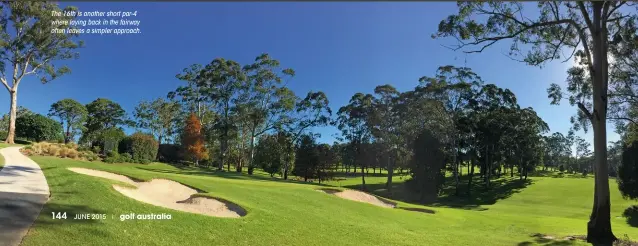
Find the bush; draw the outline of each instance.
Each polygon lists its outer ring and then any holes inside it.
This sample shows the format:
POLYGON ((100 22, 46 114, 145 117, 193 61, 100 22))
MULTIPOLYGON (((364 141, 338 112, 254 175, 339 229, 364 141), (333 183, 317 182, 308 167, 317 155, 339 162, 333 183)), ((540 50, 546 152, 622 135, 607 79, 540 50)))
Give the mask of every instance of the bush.
POLYGON ((46 154, 52 156, 58 156, 59 154, 60 149, 58 145, 53 144, 49 144, 46 149, 46 154))
POLYGON ((50 141, 56 141, 63 140, 63 136, 62 134, 63 130, 62 125, 58 122, 52 119, 42 115, 38 114, 31 114, 29 115, 24 115, 16 119, 16 132, 15 130, 16 137, 39 142, 47 140, 50 141))
POLYGON ((90 151, 82 151, 80 152, 79 153, 79 157, 88 161, 94 161, 99 159, 98 155, 97 154, 90 151))
POLYGON ((125 138, 120 142, 119 149, 121 153, 129 153, 131 156, 134 162, 143 163, 147 163, 153 160, 155 160, 158 153, 159 145, 152 135, 137 132, 125 138))
POLYGON ((123 162, 133 162, 133 158, 132 158, 131 154, 127 153, 124 153, 120 155, 120 161, 123 162))
POLYGON ((94 145, 91 149, 92 152, 96 154, 100 154, 101 152, 101 147, 97 145, 95 147, 94 145))
POLYGON ((638 141, 634 141, 631 145, 624 146, 622 156, 622 163, 618 170, 618 176, 617 180, 619 189, 621 193, 624 198, 634 199, 638 199, 638 141))
POLYGON ((68 154, 69 149, 64 146, 63 146, 59 149, 57 157, 64 158, 68 157, 67 156, 67 152, 68 154))
POLYGON ((180 155, 181 151, 181 146, 176 144, 160 144, 158 150, 158 160, 162 162, 171 163, 177 163, 183 160, 182 156, 180 155))
POLYGON ((67 158, 75 159, 79 157, 79 152, 77 150, 73 149, 68 149, 67 153, 66 154, 67 158))
POLYGON ((107 157, 102 160, 107 163, 117 163, 121 162, 121 158, 118 152, 114 151, 110 151, 107 153, 107 157))

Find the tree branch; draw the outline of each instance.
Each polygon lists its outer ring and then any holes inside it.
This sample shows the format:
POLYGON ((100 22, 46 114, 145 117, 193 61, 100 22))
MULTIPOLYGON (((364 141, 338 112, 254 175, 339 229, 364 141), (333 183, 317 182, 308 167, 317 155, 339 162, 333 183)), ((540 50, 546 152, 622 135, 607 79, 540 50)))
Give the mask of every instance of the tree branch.
POLYGON ((585 6, 583 1, 577 1, 577 4, 580 10, 582 15, 585 20, 586 24, 589 29, 591 33, 594 33, 593 29, 593 25, 590 16, 589 18, 589 14, 585 6))
POLYGON ((585 106, 585 105, 580 102, 578 102, 577 105, 580 110, 587 116, 590 121, 594 120, 593 119, 592 115, 589 111, 585 106))
POLYGON ((608 18, 611 17, 612 14, 618 9, 622 6, 628 2, 626 1, 622 1, 618 2, 614 2, 611 4, 615 3, 619 3, 610 10, 609 11, 606 17, 608 18))

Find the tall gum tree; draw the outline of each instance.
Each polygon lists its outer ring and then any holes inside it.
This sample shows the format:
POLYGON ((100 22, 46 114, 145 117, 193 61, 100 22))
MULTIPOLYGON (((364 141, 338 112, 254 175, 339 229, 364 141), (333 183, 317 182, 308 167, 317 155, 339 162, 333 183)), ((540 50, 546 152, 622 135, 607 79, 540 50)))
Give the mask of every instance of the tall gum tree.
POLYGON ((539 16, 527 18, 523 12, 523 3, 490 1, 488 2, 458 2, 459 12, 448 17, 439 24, 438 31, 433 37, 453 37, 459 42, 453 49, 463 50, 468 53, 477 53, 502 40, 512 41, 509 54, 512 58, 523 57, 520 61, 536 66, 544 64, 548 61, 559 59, 569 60, 576 54, 581 60, 591 78, 587 83, 591 88, 592 106, 577 103, 579 109, 592 126, 594 135, 595 182, 593 207, 587 227, 587 242, 599 245, 610 245, 617 239, 612 232, 610 216, 609 180, 607 163, 606 134, 609 68, 608 53, 610 40, 626 28, 626 24, 637 17, 636 10, 627 14, 622 11, 622 6, 633 8, 635 4, 625 1, 607 1, 575 2, 543 1, 538 3, 539 16), (568 57, 562 57, 562 52, 565 48, 570 50, 568 57))
POLYGON ((83 43, 73 39, 79 35, 72 32, 53 32, 54 28, 65 30, 76 28, 68 25, 69 21, 74 19, 74 16, 54 16, 52 12, 76 11, 76 7, 67 7, 63 10, 55 3, 50 2, 20 1, 5 1, 0 6, 0 81, 10 94, 10 118, 6 143, 13 144, 15 139, 15 123, 16 119, 18 87, 25 76, 36 75, 42 83, 46 83, 71 71, 67 66, 54 66, 53 61, 79 58, 79 54, 73 50, 81 47, 83 43), (7 67, 10 71, 11 75, 7 78, 7 67))

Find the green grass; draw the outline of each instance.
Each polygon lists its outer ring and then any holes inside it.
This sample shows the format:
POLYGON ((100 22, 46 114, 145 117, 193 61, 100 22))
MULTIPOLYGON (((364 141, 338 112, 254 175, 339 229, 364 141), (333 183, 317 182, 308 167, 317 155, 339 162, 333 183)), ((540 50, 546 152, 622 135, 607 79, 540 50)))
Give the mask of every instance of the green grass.
MULTIPOLYGON (((586 245, 578 241, 563 241, 541 238, 539 234, 551 235, 558 239, 571 235, 584 235, 592 200, 593 179, 534 177, 528 186, 516 188, 505 196, 493 196, 493 201, 475 203, 480 209, 462 209, 453 207, 426 207, 400 202, 398 206, 433 209, 435 214, 383 208, 343 199, 316 191, 321 186, 292 181, 284 181, 259 171, 252 176, 230 172, 216 172, 192 168, 182 169, 159 163, 146 165, 93 163, 39 156, 33 158, 43 169, 52 193, 51 198, 21 245, 278 245, 586 245), (82 167, 114 172, 145 180, 156 178, 168 178, 205 191, 209 195, 226 199, 246 208, 248 214, 240 219, 218 218, 181 212, 148 205, 123 196, 111 187, 115 181, 72 173, 66 167, 82 167), (171 213, 173 220, 139 221, 119 221, 119 215, 128 213, 171 213), (105 213, 107 220, 70 220, 74 215, 81 213, 105 213), (68 220, 52 220, 51 212, 67 212, 68 220)), ((611 182, 612 222, 617 237, 626 234, 633 239, 638 239, 638 228, 622 216, 624 210, 637 203, 621 199, 615 183, 611 182)), ((359 185, 361 177, 350 177, 327 184, 346 187, 359 185)), ((381 190, 385 176, 365 178, 373 192, 381 190)), ((502 187, 514 182, 503 178, 502 187)), ((403 180, 396 177, 395 182, 400 186, 403 180)))

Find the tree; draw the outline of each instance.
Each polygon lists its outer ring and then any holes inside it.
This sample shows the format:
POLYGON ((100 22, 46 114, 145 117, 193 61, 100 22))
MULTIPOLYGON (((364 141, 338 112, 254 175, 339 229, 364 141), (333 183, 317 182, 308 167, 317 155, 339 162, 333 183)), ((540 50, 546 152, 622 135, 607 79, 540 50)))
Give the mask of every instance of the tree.
POLYGON ((87 120, 84 125, 82 137, 80 139, 80 143, 89 143, 92 145, 100 145, 105 153, 112 150, 117 147, 117 141, 121 140, 125 135, 120 127, 125 126, 132 126, 133 122, 126 117, 126 113, 119 104, 104 98, 99 98, 86 105, 88 116, 87 120))
POLYGON ((289 170, 291 170, 294 159, 292 155, 294 152, 294 144, 309 130, 314 127, 323 126, 327 125, 329 123, 332 112, 329 106, 329 101, 325 93, 319 91, 317 92, 309 91, 304 99, 297 98, 295 105, 295 109, 287 114, 283 115, 281 120, 275 127, 280 133, 286 136, 291 141, 286 141, 288 145, 286 146, 285 155, 285 159, 283 169, 283 173, 284 179, 287 179, 289 170))
POLYGON ((622 156, 622 164, 618 171, 618 178, 617 180, 619 188, 623 197, 631 199, 638 199, 638 142, 632 142, 634 143, 624 145, 622 156))
MULTIPOLYGON (((289 144, 290 140, 283 132, 279 132, 275 134, 262 135, 259 140, 256 147, 255 156, 255 163, 261 166, 263 170, 270 174, 272 178, 276 173, 281 173, 284 165, 285 159, 289 154, 285 152, 289 144)), ((290 155, 294 155, 292 152, 290 155)))
POLYGON ((67 98, 68 99, 63 99, 51 105, 48 116, 51 117, 57 117, 60 119, 60 123, 65 126, 64 137, 65 144, 74 139, 76 134, 82 131, 84 123, 87 119, 88 112, 85 106, 73 99, 67 98))
POLYGON ((51 12, 73 11, 77 8, 69 6, 62 11, 55 2, 16 2, 11 1, 2 3, 2 8, 7 11, 0 18, 2 24, 1 33, 2 52, 0 52, 0 80, 10 94, 10 106, 8 134, 5 142, 13 145, 15 136, 17 112, 17 99, 18 87, 25 76, 30 75, 37 75, 42 83, 46 83, 71 71, 67 66, 55 66, 51 63, 55 61, 78 58, 79 54, 74 50, 81 47, 83 43, 73 39, 79 35, 74 32, 55 32, 56 29, 78 29, 67 24, 76 17, 72 16, 54 16, 51 12), (12 73, 7 79, 6 70, 7 66, 11 69, 12 73))
POLYGON ((327 144, 319 144, 316 146, 316 150, 318 158, 318 168, 317 173, 318 177, 318 182, 320 183, 325 180, 329 180, 331 177, 333 172, 328 170, 332 170, 336 163, 338 158, 336 153, 333 147, 327 144))
POLYGON ((396 160, 397 162, 398 147, 401 143, 402 139, 397 126, 399 125, 400 118, 398 116, 397 104, 400 93, 392 86, 388 84, 385 85, 377 86, 374 90, 376 97, 374 97, 371 106, 375 109, 370 111, 370 113, 366 120, 372 134, 377 142, 384 145, 386 153, 384 153, 388 159, 387 166, 388 174, 386 184, 386 188, 390 190, 392 186, 392 179, 396 160))
POLYGON ((185 156, 192 161, 194 161, 196 165, 199 165, 199 161, 203 159, 207 158, 207 151, 204 145, 204 138, 202 134, 201 124, 199 120, 195 114, 191 113, 189 117, 186 120, 185 127, 181 139, 184 152, 185 156))
POLYGON ((158 98, 150 102, 148 101, 142 101, 136 106, 134 115, 137 119, 137 127, 150 130, 148 131, 157 138, 159 144, 162 144, 162 140, 169 140, 174 133, 181 111, 179 105, 175 102, 165 100, 161 98, 158 98))
POLYGON ((307 182, 309 178, 316 178, 318 170, 319 164, 319 157, 317 151, 317 145, 315 142, 314 136, 308 134, 302 136, 299 141, 298 147, 296 148, 295 161, 293 172, 294 175, 304 177, 304 181, 307 182))
POLYGON ((241 98, 242 109, 249 134, 250 147, 249 162, 249 173, 252 173, 255 141, 259 136, 275 128, 282 121, 282 117, 294 109, 296 96, 290 89, 285 86, 284 78, 292 78, 295 73, 291 68, 281 69, 279 61, 272 59, 268 54, 264 53, 256 58, 254 64, 246 65, 243 69, 247 76, 246 85, 243 90, 241 98))
POLYGON ((369 94, 365 95, 361 93, 357 93, 351 97, 349 104, 340 108, 337 113, 337 118, 333 124, 336 125, 341 132, 343 137, 349 142, 350 147, 353 152, 353 167, 359 165, 361 168, 362 186, 365 190, 365 175, 364 171, 365 167, 365 163, 361 159, 363 151, 362 150, 364 145, 370 142, 373 137, 367 122, 370 116, 372 104, 373 96, 369 94))
POLYGON ((42 115, 38 114, 29 114, 18 118, 15 125, 19 126, 16 131, 16 136, 20 138, 38 142, 45 141, 58 141, 63 139, 62 134, 62 125, 58 122, 52 119, 42 115))
POLYGON ((409 183, 420 195, 421 202, 431 202, 436 198, 443 183, 445 174, 444 168, 445 166, 445 159, 443 151, 443 146, 436 136, 428 130, 424 130, 415 140, 413 148, 414 153, 415 153, 411 162, 411 168, 412 178, 409 183))
POLYGON ((246 76, 242 69, 240 64, 234 61, 221 58, 217 58, 207 65, 201 70, 196 79, 197 86, 203 94, 204 98, 212 104, 217 110, 219 116, 215 125, 215 129, 219 132, 220 148, 220 153, 219 157, 218 170, 222 170, 226 158, 229 145, 229 141, 231 137, 229 134, 235 127, 233 120, 235 106, 238 99, 239 93, 245 84, 246 76))
MULTIPOLYGON (((0 120, 0 129, 8 129, 10 122, 10 115, 9 113, 5 113, 0 120)), ((28 109, 22 106, 19 106, 16 113, 16 119, 27 115, 36 114, 28 109)), ((6 139, 7 132, 4 132, 4 136, 6 139)))
MULTIPOLYGON (((538 5, 540 13, 536 19, 524 18, 522 12, 523 4, 519 2, 459 2, 459 14, 451 15, 440 23, 438 32, 434 37, 454 37, 461 43, 455 48, 480 47, 465 52, 472 53, 480 52, 499 41, 509 39, 513 41, 509 55, 514 56, 520 55, 524 57, 521 61, 531 65, 542 65, 551 60, 561 59, 560 51, 565 47, 572 50, 566 60, 576 55, 584 66, 587 74, 591 76, 589 80, 581 80, 579 88, 590 88, 591 93, 580 93, 584 90, 575 90, 571 92, 575 99, 588 99, 586 100, 573 100, 580 110, 582 117, 591 123, 594 133, 594 151, 596 171, 594 194, 594 202, 588 226, 587 241, 594 244, 610 244, 616 240, 611 228, 610 214, 609 182, 606 150, 606 129, 609 81, 609 64, 608 57, 610 44, 614 43, 616 36, 632 25, 637 14, 623 14, 619 8, 629 3, 622 1, 564 2, 552 1, 542 2, 538 5), (524 55, 519 44, 531 44, 531 49, 524 55), (486 15, 479 21, 475 20, 476 15, 486 15), (583 103, 591 100, 591 104, 583 103)), ((562 96, 557 86, 552 86, 549 91, 555 102, 562 96)))
POLYGON ((579 137, 575 137, 576 147, 576 152, 577 162, 580 170, 579 171, 583 173, 584 169, 579 161, 579 159, 590 155, 591 154, 590 149, 590 143, 586 141, 586 140, 579 137))

